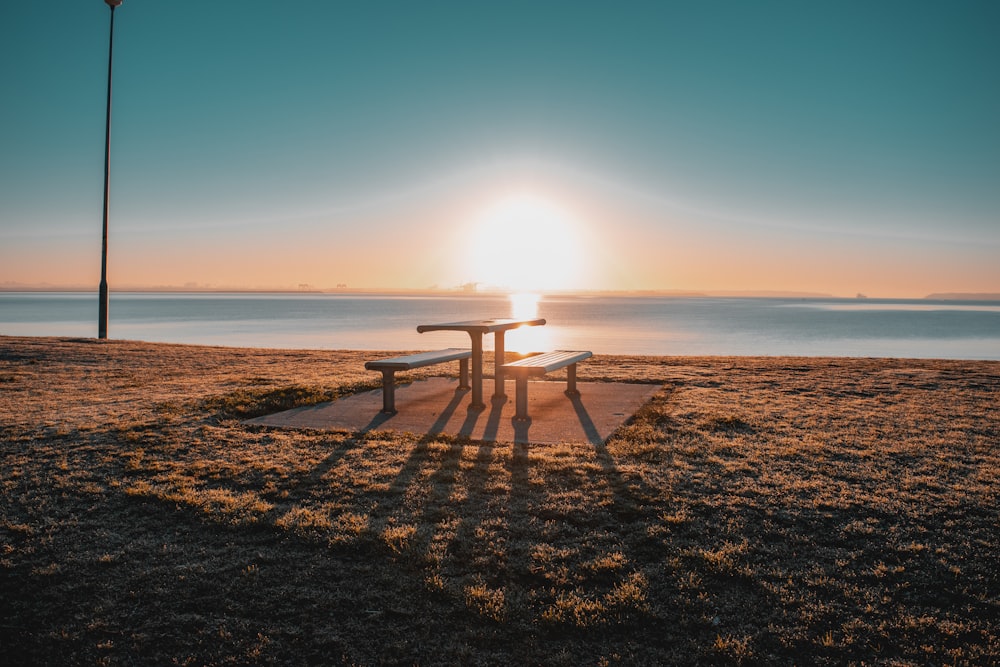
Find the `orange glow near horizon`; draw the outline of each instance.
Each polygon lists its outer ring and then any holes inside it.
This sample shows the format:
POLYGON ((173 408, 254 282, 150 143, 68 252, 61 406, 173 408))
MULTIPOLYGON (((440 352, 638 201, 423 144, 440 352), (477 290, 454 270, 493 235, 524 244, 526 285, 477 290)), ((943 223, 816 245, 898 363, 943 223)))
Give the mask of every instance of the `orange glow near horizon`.
MULTIPOLYGON (((109 281, 112 291, 155 288, 244 289, 422 289, 461 290, 476 282, 480 290, 543 294, 578 290, 716 293, 798 292, 849 297, 861 292, 871 297, 919 298, 937 292, 999 292, 995 247, 984 243, 972 249, 931 239, 885 238, 802 227, 764 225, 692 214, 594 186, 534 178, 531 191, 511 183, 490 182, 443 191, 404 203, 321 214, 245 226, 191 222, 182 228, 154 228, 155 220, 134 219, 117 233, 109 250, 109 281)), ((83 242, 77 237, 47 237, 18 244, 0 242, 0 284, 6 288, 97 288, 99 239, 83 242)))

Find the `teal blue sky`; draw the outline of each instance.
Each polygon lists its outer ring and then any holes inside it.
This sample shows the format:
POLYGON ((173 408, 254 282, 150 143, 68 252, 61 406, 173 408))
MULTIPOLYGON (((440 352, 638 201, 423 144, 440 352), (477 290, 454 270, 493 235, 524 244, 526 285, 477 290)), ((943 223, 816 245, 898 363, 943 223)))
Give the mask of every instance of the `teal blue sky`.
MULTIPOLYGON (((725 290, 798 290, 850 295, 920 296, 933 291, 1000 291, 1000 2, 366 2, 221 0, 199 3, 127 0, 116 12, 109 276, 112 288, 193 284, 226 287, 450 287, 469 282, 503 285, 512 274, 536 276, 538 288, 725 290), (542 246, 573 236, 573 252, 518 253, 477 233, 484 218, 513 197, 530 202, 542 246)), ((99 278, 109 8, 100 0, 53 0, 2 4, 0 12, 0 284, 96 285, 99 278)))

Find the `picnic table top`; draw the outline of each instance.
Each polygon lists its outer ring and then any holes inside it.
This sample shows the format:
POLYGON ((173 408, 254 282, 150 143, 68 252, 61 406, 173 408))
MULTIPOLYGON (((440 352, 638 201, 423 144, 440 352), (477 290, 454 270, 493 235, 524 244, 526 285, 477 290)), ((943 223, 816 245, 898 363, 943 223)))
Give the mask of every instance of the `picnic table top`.
POLYGON ((524 326, 534 326, 546 324, 546 320, 542 318, 525 319, 509 318, 496 318, 490 319, 473 320, 447 323, 427 324, 418 325, 416 330, 420 333, 434 331, 465 331, 471 333, 479 333, 483 334, 509 330, 524 326))

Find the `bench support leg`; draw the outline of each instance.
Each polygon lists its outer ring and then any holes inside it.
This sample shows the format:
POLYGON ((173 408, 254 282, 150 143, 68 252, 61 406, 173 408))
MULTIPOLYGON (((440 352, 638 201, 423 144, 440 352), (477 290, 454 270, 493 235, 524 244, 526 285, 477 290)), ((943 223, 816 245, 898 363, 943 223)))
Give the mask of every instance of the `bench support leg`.
POLYGON ((383 406, 382 413, 392 414, 396 413, 394 397, 395 393, 394 374, 395 370, 382 370, 383 398, 383 406))
POLYGON ((458 390, 466 390, 470 389, 469 378, 469 358, 464 358, 459 360, 459 372, 460 376, 458 390))
POLYGON ((515 380, 516 391, 515 404, 515 415, 514 419, 517 421, 529 421, 527 402, 528 379, 526 374, 517 374, 515 380))
POLYGON ((569 396, 578 396, 579 392, 577 389, 576 376, 577 364, 575 363, 569 365, 567 371, 567 389, 565 393, 569 396))

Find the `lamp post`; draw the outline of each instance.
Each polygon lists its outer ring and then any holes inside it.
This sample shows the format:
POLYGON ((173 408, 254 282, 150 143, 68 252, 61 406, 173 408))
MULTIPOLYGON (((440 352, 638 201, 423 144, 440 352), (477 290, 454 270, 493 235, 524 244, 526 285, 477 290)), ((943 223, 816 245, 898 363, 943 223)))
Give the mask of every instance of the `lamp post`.
POLYGON ((122 4, 123 0, 104 0, 110 8, 110 23, 107 94, 105 160, 103 218, 101 277, 99 291, 99 306, 98 339, 107 339, 109 295, 107 279, 108 214, 109 210, 110 160, 110 141, 111 119, 113 43, 114 27, 114 10, 122 4))

